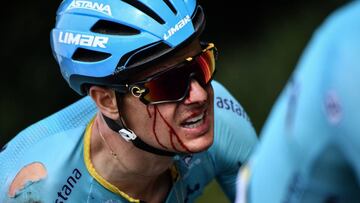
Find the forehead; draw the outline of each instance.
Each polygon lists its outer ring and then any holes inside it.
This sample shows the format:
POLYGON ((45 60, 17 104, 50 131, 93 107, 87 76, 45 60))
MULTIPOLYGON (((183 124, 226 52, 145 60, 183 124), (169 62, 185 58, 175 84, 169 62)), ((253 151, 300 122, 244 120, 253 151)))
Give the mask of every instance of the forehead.
POLYGON ((197 39, 192 42, 186 46, 169 55, 168 57, 158 61, 159 62, 154 65, 153 65, 145 70, 138 73, 134 75, 135 76, 131 78, 131 81, 139 81, 164 70, 168 69, 168 68, 185 61, 186 58, 193 56, 197 54, 201 51, 201 48, 200 41, 197 39))

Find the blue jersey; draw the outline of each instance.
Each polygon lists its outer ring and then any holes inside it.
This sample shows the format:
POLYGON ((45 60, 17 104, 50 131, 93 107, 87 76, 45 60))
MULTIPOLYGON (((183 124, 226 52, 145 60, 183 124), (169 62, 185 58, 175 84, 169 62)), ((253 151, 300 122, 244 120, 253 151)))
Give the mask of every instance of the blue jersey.
MULTIPOLYGON (((121 191, 103 178, 93 167, 90 157, 90 140, 92 120, 98 110, 90 97, 85 97, 70 106, 31 126, 23 131, 10 141, 0 155, 0 202, 42 202, 46 203, 53 202, 57 203, 64 202, 92 202, 96 203, 103 202, 140 202, 140 200, 133 198, 121 191), (9 187, 16 176, 22 168, 34 163, 43 167, 47 174, 42 179, 27 182, 22 189, 14 194, 9 194, 9 187)), ((204 152, 174 157, 174 164, 172 168, 173 182, 172 187, 166 199, 168 203, 181 202, 193 202, 203 191, 205 186, 215 178, 219 183, 232 202, 235 197, 235 188, 237 172, 242 164, 246 161, 257 141, 257 136, 243 108, 227 90, 217 82, 212 82, 214 90, 215 125, 214 142, 212 146, 204 152)))
POLYGON ((360 149, 360 1, 355 1, 332 14, 317 31, 307 47, 291 79, 275 104, 267 121, 261 133, 261 141, 250 160, 241 170, 239 177, 237 202, 287 202, 360 202, 360 163, 359 159, 360 149))

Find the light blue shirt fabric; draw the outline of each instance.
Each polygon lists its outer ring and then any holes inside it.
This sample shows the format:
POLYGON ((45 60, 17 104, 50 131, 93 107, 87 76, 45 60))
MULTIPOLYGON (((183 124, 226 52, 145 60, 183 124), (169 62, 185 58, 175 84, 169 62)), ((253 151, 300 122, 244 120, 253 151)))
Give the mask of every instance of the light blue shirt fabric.
POLYGON ((238 182, 237 203, 244 202, 253 202, 257 203, 270 202, 311 202, 360 202, 360 102, 360 1, 354 1, 333 13, 316 32, 303 54, 301 59, 292 77, 276 102, 266 123, 260 135, 261 141, 247 165, 241 169, 238 182))
MULTIPOLYGON (((95 105, 89 97, 85 97, 70 106, 27 128, 10 141, 0 155, 0 202, 26 202, 30 201, 47 203, 54 202, 74 202, 78 203, 85 202, 114 202, 121 203, 130 200, 109 190, 94 178, 87 167, 84 158, 84 136, 85 130, 91 120, 95 115, 97 110, 95 105), (42 180, 29 184, 12 198, 8 197, 9 186, 16 175, 23 167, 34 162, 43 164, 47 172, 47 176, 42 180)), ((236 176, 240 166, 246 161, 257 142, 256 133, 243 108, 229 92, 218 82, 213 81, 214 95, 214 107, 215 123, 214 144, 206 151, 191 155, 174 157, 174 163, 179 175, 165 201, 169 203, 182 202, 192 202, 201 194, 208 183, 214 179, 218 181, 229 198, 232 202, 235 197, 236 176)))

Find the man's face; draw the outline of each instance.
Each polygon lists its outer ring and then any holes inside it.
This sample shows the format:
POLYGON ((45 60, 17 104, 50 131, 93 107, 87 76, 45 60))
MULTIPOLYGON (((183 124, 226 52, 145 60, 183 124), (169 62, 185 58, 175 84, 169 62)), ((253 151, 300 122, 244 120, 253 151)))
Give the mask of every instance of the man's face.
MULTIPOLYGON (((123 98, 120 111, 126 125, 138 136, 146 143, 157 148, 169 151, 177 152, 192 153, 203 151, 210 147, 213 142, 214 121, 213 102, 213 90, 210 84, 205 87, 201 86, 194 78, 190 84, 189 92, 185 99, 179 102, 174 102, 151 105, 146 105, 131 94, 126 94, 123 98)), ((179 51, 171 57, 160 63, 149 71, 142 73, 137 77, 140 81, 158 72, 178 63, 183 62, 185 58, 193 56, 199 53, 201 49, 199 42, 197 41, 179 51)))

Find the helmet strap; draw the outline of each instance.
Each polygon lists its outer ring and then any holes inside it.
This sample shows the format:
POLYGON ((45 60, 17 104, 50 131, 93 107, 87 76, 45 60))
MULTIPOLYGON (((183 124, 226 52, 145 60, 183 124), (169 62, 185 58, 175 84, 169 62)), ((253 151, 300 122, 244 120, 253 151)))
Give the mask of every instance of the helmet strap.
MULTIPOLYGON (((135 147, 136 147, 147 152, 163 156, 173 156, 177 155, 173 152, 168 151, 156 148, 147 144, 138 137, 133 131, 126 127, 123 120, 121 116, 120 117, 120 123, 116 122, 115 120, 111 119, 104 115, 103 116, 105 121, 109 128, 121 135, 122 138, 129 142, 131 141, 135 147)), ((121 94, 115 92, 116 96, 117 104, 119 112, 120 112, 120 108, 121 94)))

